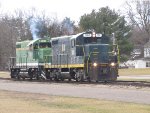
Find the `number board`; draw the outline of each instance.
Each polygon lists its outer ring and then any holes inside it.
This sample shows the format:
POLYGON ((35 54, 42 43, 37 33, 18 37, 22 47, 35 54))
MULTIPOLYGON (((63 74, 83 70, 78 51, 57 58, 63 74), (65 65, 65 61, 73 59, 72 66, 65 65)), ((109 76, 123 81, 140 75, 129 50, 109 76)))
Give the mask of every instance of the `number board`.
MULTIPOLYGON (((83 37, 92 37, 92 34, 83 34, 83 37)), ((102 37, 102 34, 98 33, 97 35, 96 33, 96 37, 102 37)))
POLYGON ((92 37, 92 34, 83 34, 83 37, 92 37))

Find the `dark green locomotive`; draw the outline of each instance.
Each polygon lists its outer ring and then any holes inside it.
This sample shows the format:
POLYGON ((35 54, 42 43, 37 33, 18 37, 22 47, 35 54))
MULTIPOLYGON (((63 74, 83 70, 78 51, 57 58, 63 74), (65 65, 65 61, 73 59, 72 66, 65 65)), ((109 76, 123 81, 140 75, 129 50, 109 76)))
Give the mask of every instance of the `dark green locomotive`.
POLYGON ((59 80, 70 79, 68 80, 74 79, 77 81, 101 81, 116 80, 118 75, 118 49, 116 44, 112 44, 110 37, 105 36, 105 35, 93 32, 86 32, 75 35, 52 38, 51 40, 52 48, 52 61, 51 65, 46 64, 45 67, 45 75, 52 79, 59 80))

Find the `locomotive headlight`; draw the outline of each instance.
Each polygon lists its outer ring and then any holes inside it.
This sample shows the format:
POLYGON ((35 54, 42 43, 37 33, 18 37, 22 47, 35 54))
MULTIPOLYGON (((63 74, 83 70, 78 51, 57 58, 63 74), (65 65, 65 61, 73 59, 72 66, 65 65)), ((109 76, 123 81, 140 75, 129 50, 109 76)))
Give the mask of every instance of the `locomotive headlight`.
POLYGON ((113 67, 116 65, 113 61, 110 65, 113 67))
POLYGON ((92 32, 92 37, 96 37, 96 33, 94 32, 92 32))
POLYGON ((93 63, 93 66, 96 67, 97 65, 97 63, 93 63))

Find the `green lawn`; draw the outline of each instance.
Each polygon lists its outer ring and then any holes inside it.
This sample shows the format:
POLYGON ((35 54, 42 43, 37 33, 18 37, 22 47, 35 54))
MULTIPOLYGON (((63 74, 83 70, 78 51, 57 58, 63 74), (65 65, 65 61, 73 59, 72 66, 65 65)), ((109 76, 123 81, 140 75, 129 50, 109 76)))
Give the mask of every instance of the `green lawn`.
POLYGON ((78 98, 64 97, 52 96, 36 94, 22 93, 16 92, 0 91, 0 113, 149 113, 150 111, 150 107, 149 105, 129 103, 121 102, 110 101, 91 99, 78 98))

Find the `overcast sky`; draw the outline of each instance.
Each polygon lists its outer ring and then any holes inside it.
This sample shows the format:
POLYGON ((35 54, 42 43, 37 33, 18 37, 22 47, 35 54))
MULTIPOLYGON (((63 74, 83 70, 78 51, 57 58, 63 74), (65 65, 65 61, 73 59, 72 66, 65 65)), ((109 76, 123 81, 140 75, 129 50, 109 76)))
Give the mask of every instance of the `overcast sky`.
POLYGON ((66 17, 70 17, 73 20, 78 21, 81 15, 86 14, 84 13, 89 13, 93 10, 91 9, 95 9, 97 10, 102 7, 108 6, 112 9, 116 8, 114 9, 116 10, 121 9, 123 7, 125 0, 0 0, 0 9, 4 11, 2 12, 12 12, 17 9, 28 10, 32 8, 35 8, 39 10, 40 11, 44 10, 44 11, 50 15, 54 16, 61 19, 62 18, 66 17))

